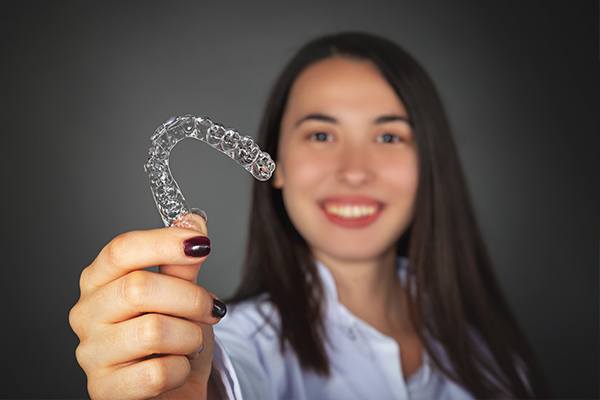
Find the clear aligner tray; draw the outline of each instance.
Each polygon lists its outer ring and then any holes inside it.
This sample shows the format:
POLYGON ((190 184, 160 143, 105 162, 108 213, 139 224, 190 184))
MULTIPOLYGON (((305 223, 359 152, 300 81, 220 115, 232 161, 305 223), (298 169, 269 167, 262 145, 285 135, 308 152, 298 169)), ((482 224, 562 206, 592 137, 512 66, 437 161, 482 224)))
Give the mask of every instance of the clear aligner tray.
POLYGON ((149 179, 152 193, 157 208, 165 226, 170 226, 182 216, 194 210, 189 207, 181 190, 171 173, 169 166, 169 159, 171 151, 175 145, 186 138, 190 138, 202 141, 229 157, 260 181, 269 180, 275 168, 275 164, 268 153, 262 151, 250 136, 243 136, 233 129, 226 128, 217 123, 213 123, 209 118, 185 115, 171 118, 159 126, 150 138, 152 143, 148 151, 148 158, 143 168, 149 179))

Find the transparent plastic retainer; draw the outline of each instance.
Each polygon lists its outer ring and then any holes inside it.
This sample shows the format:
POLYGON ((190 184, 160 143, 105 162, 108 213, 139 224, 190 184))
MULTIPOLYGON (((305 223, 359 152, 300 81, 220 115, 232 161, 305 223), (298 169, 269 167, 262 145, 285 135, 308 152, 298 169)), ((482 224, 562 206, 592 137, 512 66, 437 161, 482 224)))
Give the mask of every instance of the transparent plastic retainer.
POLYGON ((152 143, 148 151, 148 158, 143 168, 149 178, 152 194, 157 208, 165 226, 186 226, 185 215, 189 213, 194 213, 200 215, 207 221, 207 214, 202 210, 189 207, 181 190, 171 173, 169 166, 169 159, 171 151, 177 143, 186 138, 196 139, 206 143, 235 161, 258 180, 263 181, 270 179, 275 168, 275 164, 268 153, 262 151, 250 136, 241 136, 237 131, 212 122, 209 118, 186 115, 171 118, 159 126, 150 138, 152 143))

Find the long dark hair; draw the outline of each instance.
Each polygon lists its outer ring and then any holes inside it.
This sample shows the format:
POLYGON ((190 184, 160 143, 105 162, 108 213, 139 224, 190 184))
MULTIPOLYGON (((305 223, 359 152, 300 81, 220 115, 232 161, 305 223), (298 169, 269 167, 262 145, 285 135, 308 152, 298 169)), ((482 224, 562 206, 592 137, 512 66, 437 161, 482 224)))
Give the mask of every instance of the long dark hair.
MULTIPOLYGON (((432 361, 439 370, 477 397, 513 396, 518 398, 547 396, 549 389, 534 353, 512 314, 495 277, 492 263, 478 226, 459 159, 444 108, 431 79, 415 59, 392 41, 368 33, 346 32, 319 37, 302 46, 285 67, 272 88, 259 129, 258 144, 276 160, 281 120, 291 86, 299 73, 315 62, 335 55, 373 61, 404 104, 412 121, 417 147, 420 173, 413 222, 397 242, 397 255, 408 257, 408 278, 414 281, 416 290, 414 301, 410 303, 410 318, 432 361), (441 344, 451 365, 443 361, 429 341, 429 336, 441 344), (526 383, 520 377, 519 370, 525 374, 526 383), (514 364, 521 362, 521 370, 514 364)), ((324 344, 326 338, 322 306, 323 291, 309 247, 290 220, 285 209, 281 192, 270 184, 254 182, 246 258, 241 285, 228 301, 231 305, 265 293, 280 317, 280 351, 290 345, 303 367, 328 377, 330 368, 324 344)))

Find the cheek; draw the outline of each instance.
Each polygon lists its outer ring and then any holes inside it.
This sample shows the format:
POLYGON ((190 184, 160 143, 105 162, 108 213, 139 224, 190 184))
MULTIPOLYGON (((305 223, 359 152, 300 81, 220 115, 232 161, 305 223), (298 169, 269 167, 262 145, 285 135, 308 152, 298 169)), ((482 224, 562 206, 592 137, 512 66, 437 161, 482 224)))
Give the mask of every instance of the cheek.
POLYGON ((295 192, 304 191, 310 188, 311 190, 304 193, 308 195, 315 190, 334 164, 334 161, 331 157, 319 156, 318 152, 298 150, 287 154, 284 167, 285 173, 285 186, 287 190, 295 192))
POLYGON ((283 198, 287 212, 294 225, 301 233, 305 237, 311 237, 311 229, 314 219, 314 213, 318 210, 317 199, 318 193, 324 192, 322 186, 327 184, 326 176, 333 167, 333 163, 330 157, 318 157, 314 152, 301 151, 297 148, 296 151, 286 153, 284 168, 285 171, 282 192, 283 198))
POLYGON ((407 193, 414 195, 416 192, 418 181, 418 175, 419 175, 417 158, 415 152, 408 152, 401 157, 380 158, 378 169, 380 177, 388 188, 392 191, 396 192, 404 198, 407 193))

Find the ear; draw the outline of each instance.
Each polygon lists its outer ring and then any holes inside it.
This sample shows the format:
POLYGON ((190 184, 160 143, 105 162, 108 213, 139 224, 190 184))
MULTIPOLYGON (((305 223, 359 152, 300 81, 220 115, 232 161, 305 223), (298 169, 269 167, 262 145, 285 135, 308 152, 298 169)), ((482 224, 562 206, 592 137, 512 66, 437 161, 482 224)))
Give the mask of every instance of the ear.
POLYGON ((284 180, 281 171, 281 165, 278 163, 276 163, 276 167, 274 173, 274 178, 272 184, 273 187, 277 189, 282 189, 284 180))

